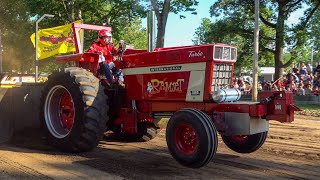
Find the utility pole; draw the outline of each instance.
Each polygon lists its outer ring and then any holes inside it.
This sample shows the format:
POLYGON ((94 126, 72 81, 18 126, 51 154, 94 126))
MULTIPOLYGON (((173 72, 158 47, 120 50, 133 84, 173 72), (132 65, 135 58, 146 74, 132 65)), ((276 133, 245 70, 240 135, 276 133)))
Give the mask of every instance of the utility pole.
POLYGON ((313 65, 313 48, 311 48, 311 62, 310 63, 312 67, 313 65))
POLYGON ((255 102, 257 101, 258 91, 257 92, 258 78, 258 62, 259 54, 258 56, 259 50, 259 0, 255 0, 255 21, 254 38, 254 48, 253 73, 253 79, 252 96, 252 101, 255 102))

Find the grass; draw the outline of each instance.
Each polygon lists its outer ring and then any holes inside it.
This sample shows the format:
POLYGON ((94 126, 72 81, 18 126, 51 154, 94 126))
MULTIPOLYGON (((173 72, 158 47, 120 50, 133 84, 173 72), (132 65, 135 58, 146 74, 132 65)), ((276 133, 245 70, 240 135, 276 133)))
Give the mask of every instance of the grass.
POLYGON ((303 110, 320 110, 320 105, 305 104, 296 104, 297 106, 303 110))

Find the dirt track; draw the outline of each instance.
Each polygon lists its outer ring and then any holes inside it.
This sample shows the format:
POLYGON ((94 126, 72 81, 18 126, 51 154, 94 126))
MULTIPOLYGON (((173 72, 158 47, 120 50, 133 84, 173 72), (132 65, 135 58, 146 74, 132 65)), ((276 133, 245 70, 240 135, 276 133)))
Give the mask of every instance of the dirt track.
POLYGON ((21 141, 17 144, 0 145, 0 179, 112 179, 210 179, 312 179, 319 179, 320 175, 320 118, 314 118, 303 116, 298 116, 293 124, 283 124, 272 122, 270 126, 269 136, 266 142, 261 149, 254 153, 250 154, 238 154, 233 152, 226 147, 220 139, 218 151, 213 161, 206 166, 200 169, 192 169, 184 168, 174 161, 168 152, 166 145, 164 134, 149 142, 145 143, 122 143, 109 141, 102 141, 98 148, 92 152, 73 155, 61 153, 38 143, 34 143, 21 141))

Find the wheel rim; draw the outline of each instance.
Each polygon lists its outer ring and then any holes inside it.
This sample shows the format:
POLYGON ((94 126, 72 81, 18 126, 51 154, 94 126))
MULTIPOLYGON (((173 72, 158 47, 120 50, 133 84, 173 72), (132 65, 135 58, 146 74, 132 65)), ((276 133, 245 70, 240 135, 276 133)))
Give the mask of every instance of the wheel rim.
POLYGON ((243 143, 248 141, 246 140, 250 139, 248 137, 250 136, 244 135, 234 135, 236 136, 232 136, 231 139, 236 142, 239 143, 243 143))
POLYGON ((75 113, 74 109, 75 110, 74 106, 73 99, 69 91, 64 87, 60 85, 57 85, 52 88, 49 92, 45 102, 45 106, 44 111, 46 125, 47 125, 48 129, 53 136, 60 139, 65 137, 70 133, 74 123, 75 113))
POLYGON ((177 147, 179 151, 186 155, 189 155, 195 152, 198 146, 198 136, 195 130, 191 125, 185 124, 181 124, 175 129, 174 134, 174 140, 177 147))

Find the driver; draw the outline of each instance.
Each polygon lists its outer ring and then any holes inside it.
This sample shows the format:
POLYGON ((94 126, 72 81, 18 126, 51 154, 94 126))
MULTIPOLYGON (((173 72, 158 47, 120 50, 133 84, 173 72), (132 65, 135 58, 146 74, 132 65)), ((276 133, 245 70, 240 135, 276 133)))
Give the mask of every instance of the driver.
POLYGON ((98 33, 98 42, 94 42, 91 46, 89 50, 86 52, 97 53, 100 55, 99 58, 99 64, 100 70, 106 77, 110 84, 114 83, 114 80, 113 75, 117 77, 118 83, 123 86, 124 78, 123 79, 123 74, 120 69, 116 68, 116 67, 113 61, 116 55, 119 54, 118 50, 115 48, 112 42, 112 33, 106 30, 100 30, 98 33))

